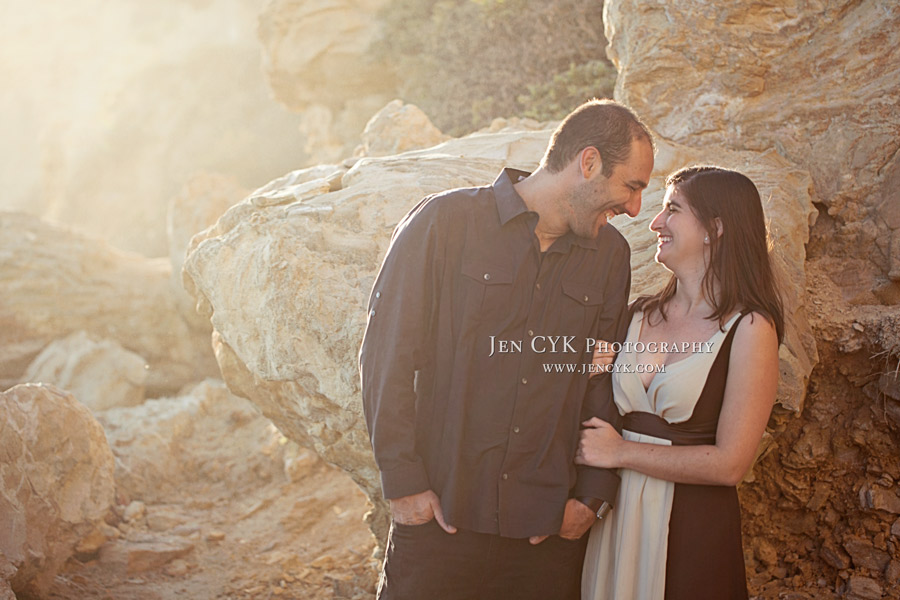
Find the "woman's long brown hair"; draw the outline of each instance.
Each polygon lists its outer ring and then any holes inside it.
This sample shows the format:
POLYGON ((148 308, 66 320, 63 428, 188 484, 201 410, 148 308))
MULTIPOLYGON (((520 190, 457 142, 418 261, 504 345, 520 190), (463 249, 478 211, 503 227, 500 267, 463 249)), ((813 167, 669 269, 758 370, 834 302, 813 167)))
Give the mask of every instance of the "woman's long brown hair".
MULTIPOLYGON (((709 235, 710 245, 710 261, 702 282, 702 288, 713 309, 710 319, 718 319, 720 328, 724 328, 725 320, 739 305, 743 310, 757 312, 767 318, 775 327, 779 343, 783 342, 784 330, 783 306, 774 275, 768 251, 766 227, 760 196, 753 182, 743 174, 713 166, 702 165, 683 168, 667 176, 666 187, 674 186, 709 235), (723 234, 719 237, 715 219, 721 220, 723 234)), ((658 310, 662 318, 666 320, 666 306, 675 294, 677 282, 674 274, 661 291, 654 295, 637 298, 635 306, 648 313, 658 310)))

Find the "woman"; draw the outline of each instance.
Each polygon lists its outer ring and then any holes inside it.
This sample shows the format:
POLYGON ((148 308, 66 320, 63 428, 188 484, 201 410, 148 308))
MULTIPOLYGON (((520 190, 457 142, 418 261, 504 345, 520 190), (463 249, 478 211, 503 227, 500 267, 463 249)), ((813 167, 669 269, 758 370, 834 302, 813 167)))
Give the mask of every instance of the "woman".
POLYGON ((658 294, 636 300, 626 342, 615 363, 632 367, 613 371, 614 400, 622 417, 623 439, 611 425, 597 418, 586 421, 575 462, 600 467, 621 469, 622 482, 614 511, 592 530, 585 563, 582 599, 654 600, 747 598, 736 485, 751 465, 774 402, 778 375, 778 347, 783 337, 783 314, 767 251, 765 223, 759 194, 751 180, 739 173, 711 166, 694 166, 677 171, 668 178, 663 208, 649 226, 659 236, 656 260, 673 273, 667 285, 658 294))

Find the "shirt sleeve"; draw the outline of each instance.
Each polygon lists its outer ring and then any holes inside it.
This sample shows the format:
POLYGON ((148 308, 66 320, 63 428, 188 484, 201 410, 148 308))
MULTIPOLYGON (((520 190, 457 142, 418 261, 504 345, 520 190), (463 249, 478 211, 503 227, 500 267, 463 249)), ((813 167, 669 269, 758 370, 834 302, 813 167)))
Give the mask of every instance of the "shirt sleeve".
MULTIPOLYGON (((612 273, 607 287, 610 291, 607 295, 609 301, 604 303, 600 324, 595 339, 620 342, 624 341, 628 326, 628 309, 627 302, 630 292, 631 279, 630 258, 630 249, 627 242, 621 245, 625 249, 619 252, 611 269, 612 273)), ((610 423, 621 433, 621 418, 613 399, 610 373, 602 373, 590 379, 582 406, 581 417, 582 422, 596 416, 610 423)), ((572 497, 588 497, 602 499, 611 505, 615 504, 620 478, 614 469, 604 469, 576 464, 577 478, 575 487, 572 493, 572 497)))
POLYGON ((397 498, 429 490, 430 486, 424 464, 416 449, 416 401, 414 385, 415 373, 422 365, 430 349, 427 338, 437 296, 440 254, 437 247, 439 224, 435 210, 429 210, 427 197, 400 222, 394 232, 387 253, 376 278, 368 304, 367 321, 359 359, 363 405, 368 430, 376 461, 381 473, 382 490, 385 498, 397 498))

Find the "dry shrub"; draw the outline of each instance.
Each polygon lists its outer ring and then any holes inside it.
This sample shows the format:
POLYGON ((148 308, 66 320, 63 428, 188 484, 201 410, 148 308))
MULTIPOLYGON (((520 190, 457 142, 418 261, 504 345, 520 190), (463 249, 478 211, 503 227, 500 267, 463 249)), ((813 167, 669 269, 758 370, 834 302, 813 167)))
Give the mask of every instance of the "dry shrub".
POLYGON ((495 117, 529 116, 541 120, 559 119, 587 98, 611 96, 616 72, 606 60, 602 18, 602 2, 527 0, 396 0, 383 12, 384 36, 374 49, 393 65, 400 81, 400 93, 403 99, 419 106, 447 133, 459 135, 487 125, 495 117))

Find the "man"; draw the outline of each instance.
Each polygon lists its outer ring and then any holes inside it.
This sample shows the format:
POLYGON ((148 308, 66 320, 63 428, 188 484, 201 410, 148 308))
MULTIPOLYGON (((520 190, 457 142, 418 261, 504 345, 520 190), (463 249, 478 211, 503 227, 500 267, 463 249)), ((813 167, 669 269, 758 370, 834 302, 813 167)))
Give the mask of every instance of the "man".
POLYGON ((581 421, 597 414, 610 419, 609 376, 589 378, 580 366, 590 362, 590 339, 622 339, 630 283, 629 248, 622 235, 605 223, 614 214, 637 215, 653 167, 653 138, 633 113, 610 100, 592 100, 573 111, 554 132, 540 166, 532 175, 506 168, 491 186, 453 190, 423 199, 398 225, 372 291, 360 362, 364 409, 385 498, 390 499, 392 523, 379 590, 379 599, 486 598, 578 598, 586 532, 616 495, 617 477, 606 471, 572 466, 581 421))

